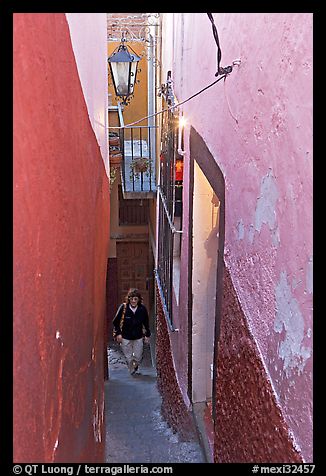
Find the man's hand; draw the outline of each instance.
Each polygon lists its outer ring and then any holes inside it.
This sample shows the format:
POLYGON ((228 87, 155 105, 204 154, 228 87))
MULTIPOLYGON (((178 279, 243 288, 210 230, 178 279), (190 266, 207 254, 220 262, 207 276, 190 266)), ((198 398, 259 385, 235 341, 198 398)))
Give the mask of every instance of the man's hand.
POLYGON ((150 342, 150 337, 145 336, 144 339, 144 343, 149 344, 150 342))
POLYGON ((123 339, 121 334, 119 335, 117 335, 116 339, 117 343, 120 343, 118 344, 122 343, 122 341, 123 339))

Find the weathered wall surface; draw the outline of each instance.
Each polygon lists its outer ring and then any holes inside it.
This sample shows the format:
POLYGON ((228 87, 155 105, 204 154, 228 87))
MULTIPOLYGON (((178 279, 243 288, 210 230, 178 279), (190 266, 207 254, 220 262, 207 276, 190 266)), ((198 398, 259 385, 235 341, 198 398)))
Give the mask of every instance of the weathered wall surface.
POLYGON ((97 139, 90 122, 71 42, 65 14, 14 14, 14 443, 14 462, 102 462, 104 447, 104 352, 105 282, 108 251, 109 213, 109 188, 103 160, 97 139))
POLYGON ((163 308, 160 294, 156 286, 156 312, 157 316, 156 331, 156 362, 158 382, 158 387, 162 397, 162 413, 164 417, 169 424, 180 436, 190 440, 195 438, 196 431, 191 411, 191 404, 188 398, 183 395, 178 381, 171 347, 171 343, 163 308))
MULTIPOLYGON (((221 66, 231 65, 234 60, 241 59, 241 66, 235 66, 230 76, 182 106, 185 117, 201 136, 223 172, 225 180, 225 264, 242 311, 252 344, 265 371, 265 377, 271 388, 289 431, 289 440, 302 459, 312 461, 312 13, 254 13, 222 14, 214 13, 214 17, 222 50, 221 66)), ((167 14, 163 27, 164 42, 163 69, 163 80, 167 70, 171 68, 174 87, 178 100, 184 100, 215 80, 217 49, 208 17, 203 13, 167 14)), ((228 417, 233 408, 229 405, 219 423, 228 427, 228 417)), ((226 350, 229 344, 221 334, 220 348, 226 350)), ((176 362, 181 358, 175 346, 176 362)), ((276 438, 276 433, 271 431, 269 439, 276 438)), ((180 275, 186 276, 185 266, 180 275)), ((189 148, 186 142, 185 147, 189 155, 189 148)), ((222 443, 217 434, 216 441, 222 443)))
POLYGON ((302 462, 300 451, 296 448, 288 427, 274 393, 271 382, 268 376, 256 347, 254 338, 250 333, 244 316, 240 306, 229 273, 225 268, 224 274, 223 309, 218 357, 218 371, 216 391, 216 411, 215 432, 216 436, 214 458, 215 462, 224 463, 234 462, 243 463, 249 462, 262 463, 266 462, 275 463, 302 462))

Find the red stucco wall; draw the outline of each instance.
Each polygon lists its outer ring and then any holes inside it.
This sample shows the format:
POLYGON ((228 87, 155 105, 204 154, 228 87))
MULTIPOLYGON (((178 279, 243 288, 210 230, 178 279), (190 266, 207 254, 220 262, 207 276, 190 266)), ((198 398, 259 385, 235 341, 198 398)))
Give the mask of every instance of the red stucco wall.
POLYGON ((119 305, 118 290, 118 278, 117 257, 112 258, 112 257, 108 259, 107 270, 107 297, 108 295, 107 304, 107 320, 108 338, 108 342, 113 342, 113 327, 112 322, 114 318, 117 311, 119 305))
POLYGON ((104 401, 103 397, 105 290, 109 220, 109 188, 100 151, 90 123, 78 76, 65 14, 14 14, 14 21, 14 462, 99 462, 103 460, 104 440, 104 401))
POLYGON ((296 451, 287 425, 282 415, 282 411, 275 399, 275 395, 272 389, 270 381, 262 364, 260 356, 238 301, 229 272, 226 268, 224 274, 223 297, 221 331, 218 348, 216 399, 215 442, 214 461, 220 463, 271 463, 302 462, 302 456, 296 451))
POLYGON ((170 338, 162 304, 161 296, 156 285, 156 312, 157 316, 156 341, 156 357, 157 379, 158 388, 162 397, 162 413, 165 419, 173 429, 181 436, 190 440, 195 438, 196 431, 192 414, 190 402, 185 402, 177 377, 176 372, 170 338))

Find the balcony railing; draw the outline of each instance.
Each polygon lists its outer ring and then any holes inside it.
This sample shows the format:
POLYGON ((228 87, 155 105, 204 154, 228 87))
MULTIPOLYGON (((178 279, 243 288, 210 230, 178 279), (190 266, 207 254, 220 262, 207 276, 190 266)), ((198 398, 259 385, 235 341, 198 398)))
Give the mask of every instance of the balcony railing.
POLYGON ((128 126, 120 128, 120 140, 122 156, 122 162, 121 166, 122 176, 122 189, 124 198, 153 198, 156 194, 156 180, 155 147, 155 126, 128 126))

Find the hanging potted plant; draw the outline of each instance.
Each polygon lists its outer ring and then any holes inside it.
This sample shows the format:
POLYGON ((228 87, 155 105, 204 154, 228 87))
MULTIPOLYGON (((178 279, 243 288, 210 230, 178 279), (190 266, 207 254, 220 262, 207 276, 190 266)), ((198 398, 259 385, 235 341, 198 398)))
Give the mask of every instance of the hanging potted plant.
POLYGON ((142 173, 146 173, 147 176, 151 175, 150 174, 152 160, 150 158, 146 157, 137 157, 132 160, 130 166, 130 179, 134 178, 132 177, 139 178, 141 172, 142 173))

